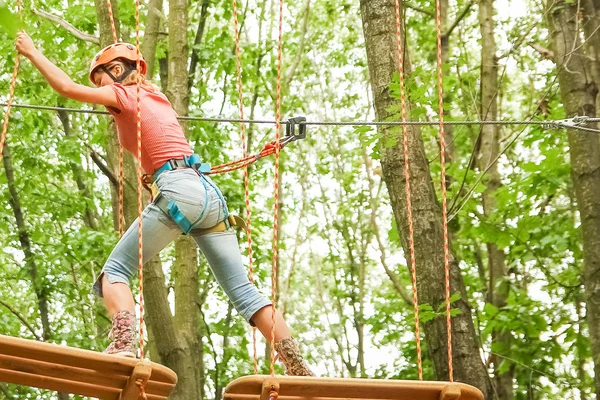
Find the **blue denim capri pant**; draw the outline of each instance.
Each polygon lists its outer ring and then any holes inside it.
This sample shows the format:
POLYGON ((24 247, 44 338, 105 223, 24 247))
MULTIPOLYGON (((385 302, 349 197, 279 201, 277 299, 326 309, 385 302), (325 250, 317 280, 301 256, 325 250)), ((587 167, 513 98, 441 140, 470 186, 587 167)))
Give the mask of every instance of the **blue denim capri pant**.
MULTIPOLYGON (((236 235, 231 227, 222 232, 209 233, 202 235, 192 235, 207 260, 214 276, 240 315, 249 322, 252 316, 262 308, 271 305, 270 301, 259 293, 257 289, 249 280, 248 275, 243 263, 236 235)), ((217 187, 210 178, 204 175, 198 175, 193 169, 178 169, 162 173, 158 178, 156 184, 162 195, 169 200, 174 200, 181 211, 190 222, 197 221, 192 228, 211 228, 227 218, 227 210, 225 200, 217 187)), ((113 250, 105 264, 99 277, 94 286, 94 292, 102 298, 102 276, 105 275, 110 283, 118 282, 128 284, 133 276, 137 274, 138 266, 138 221, 136 220, 125 233, 113 250)), ((142 215, 143 247, 143 259, 144 263, 157 254, 181 234, 181 230, 172 219, 152 203, 145 208, 142 215)))

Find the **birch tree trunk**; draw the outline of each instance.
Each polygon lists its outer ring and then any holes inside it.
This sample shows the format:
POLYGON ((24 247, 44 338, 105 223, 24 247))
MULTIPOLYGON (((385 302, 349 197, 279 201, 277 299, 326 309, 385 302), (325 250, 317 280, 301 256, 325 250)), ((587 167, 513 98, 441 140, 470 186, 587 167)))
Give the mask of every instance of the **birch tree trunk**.
MULTIPOLYGON (((436 197, 420 131, 412 126, 409 130, 409 153, 414 223, 418 287, 421 303, 430 304, 435 311, 445 300, 443 237, 440 209, 436 197)), ((392 98, 388 90, 394 73, 398 71, 395 7, 394 0, 361 0, 360 4, 371 83, 377 120, 384 121, 390 116, 389 107, 399 102, 392 98)), ((452 253, 451 258, 451 291, 461 293, 461 299, 452 305, 462 312, 452 320, 454 376, 457 381, 465 382, 479 388, 487 398, 492 398, 492 385, 479 353, 479 347, 463 280, 456 259, 452 253)), ((382 136, 381 156, 383 175, 388 189, 396 223, 400 234, 405 254, 409 254, 408 247, 408 225, 406 207, 404 169, 404 158, 399 130, 382 127, 379 131, 382 136)), ((449 376, 446 325, 445 318, 436 318, 423 326, 437 377, 446 381, 449 376)), ((410 62, 405 55, 405 71, 410 74, 410 62)), ((404 3, 400 1, 401 12, 404 3)))
MULTIPOLYGON (((494 0, 480 0, 479 5, 479 19, 482 44, 481 57, 480 120, 496 120, 497 116, 499 87, 498 82, 498 61, 496 55, 496 43, 494 35, 494 0)), ((483 200, 484 218, 486 222, 495 223, 494 214, 497 208, 495 196, 497 190, 502 184, 496 160, 499 154, 499 145, 500 127, 496 125, 482 125, 481 130, 478 165, 481 173, 487 170, 486 181, 486 189, 483 194, 483 200)), ((497 308, 501 309, 505 306, 509 287, 506 280, 505 259, 504 251, 493 242, 486 243, 489 275, 488 301, 497 308)), ((496 390, 499 400, 514 400, 513 389, 514 366, 510 366, 508 371, 500 374, 500 365, 504 360, 496 355, 492 355, 496 390)), ((502 332, 495 329, 492 333, 492 346, 499 354, 510 354, 510 332, 502 332)))
MULTIPOLYGON (((570 150, 572 174, 577 204, 580 216, 583 244, 585 299, 595 373, 595 394, 600 397, 600 275, 598 271, 600 267, 600 138, 597 134, 568 130, 568 138, 570 150)), ((545 15, 548 22, 551 43, 555 54, 561 95, 567 118, 574 115, 596 117, 598 87, 588 57, 595 58, 595 54, 585 54, 591 46, 582 47, 580 41, 581 34, 580 30, 581 22, 577 13, 578 3, 562 0, 547 1, 545 15)))

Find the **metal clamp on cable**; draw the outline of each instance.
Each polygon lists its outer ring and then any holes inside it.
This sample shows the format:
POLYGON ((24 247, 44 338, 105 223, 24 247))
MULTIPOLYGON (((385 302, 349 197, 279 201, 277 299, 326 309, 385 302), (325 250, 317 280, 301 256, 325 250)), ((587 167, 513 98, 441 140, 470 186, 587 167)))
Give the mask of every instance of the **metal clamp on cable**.
POLYGON ((291 142, 300 139, 304 139, 306 136, 306 118, 302 116, 299 116, 288 119, 286 126, 286 133, 285 137, 281 141, 282 147, 291 142), (297 128, 297 134, 296 131, 296 126, 297 128))
POLYGON ((589 119, 589 116, 577 116, 577 115, 571 118, 560 120, 554 120, 545 122, 541 124, 542 128, 547 129, 557 129, 572 128, 576 128, 586 124, 589 119))

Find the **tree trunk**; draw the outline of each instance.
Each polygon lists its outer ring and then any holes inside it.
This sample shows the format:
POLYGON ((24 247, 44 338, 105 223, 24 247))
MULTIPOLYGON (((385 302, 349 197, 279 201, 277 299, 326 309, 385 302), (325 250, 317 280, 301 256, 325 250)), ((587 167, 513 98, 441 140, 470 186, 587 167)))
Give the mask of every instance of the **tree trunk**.
MULTIPOLYGON (((498 104, 498 61, 496 55, 496 44, 494 34, 494 0, 481 0, 479 4, 479 19, 482 42, 481 59, 480 120, 496 120, 498 104)), ((495 223, 493 215, 497 208, 496 204, 495 193, 501 185, 501 180, 496 159, 499 153, 499 142, 500 130, 498 125, 482 125, 478 164, 481 173, 487 170, 486 189, 483 194, 484 222, 495 223)), ((506 281, 505 260, 504 251, 493 242, 486 243, 488 255, 489 285, 487 301, 500 310, 505 306, 509 288, 506 281)), ((494 366, 495 383, 498 400, 514 400, 513 387, 513 378, 514 370, 512 366, 504 373, 500 373, 500 366, 504 359, 492 354, 492 362, 494 366)), ((496 352, 503 354, 510 354, 511 333, 495 329, 492 333, 492 346, 496 352)))
MULTIPOLYGON (((201 352, 199 348, 202 344, 200 340, 198 310, 199 292, 197 248, 195 241, 191 237, 182 235, 176 242, 176 259, 173 270, 175 285, 175 324, 180 336, 185 353, 184 362, 181 369, 177 371, 180 379, 177 391, 181 399, 189 399, 198 396, 204 383, 200 359, 201 352)), ((188 71, 187 16, 188 0, 171 0, 169 4, 169 49, 168 78, 167 95, 175 111, 180 115, 187 115, 189 102, 188 71)), ((181 124, 185 131, 186 125, 181 124)))
MULTIPOLYGON (((445 126, 446 145, 445 156, 448 163, 450 163, 455 159, 456 153, 456 147, 454 141, 454 126, 450 125, 445 126)), ((442 64, 447 66, 450 54, 450 35, 443 34, 441 40, 442 64)), ((448 16, 449 0, 440 0, 440 12, 442 31, 445 32, 448 28, 448 16)), ((449 121, 450 117, 450 108, 449 106, 452 102, 452 91, 445 91, 443 100, 445 105, 444 108, 444 115, 449 121)), ((448 187, 452 182, 452 177, 448 176, 447 181, 448 187)))
MULTIPOLYGON (((568 130, 568 136, 573 180, 576 200, 580 216, 583 244, 583 250, 585 297, 592 353, 595 371, 595 394, 600 397, 600 276, 597 272, 600 268, 600 139, 597 134, 568 130)), ((562 0, 547 1, 545 16, 548 20, 551 40, 556 59, 561 96, 567 117, 584 116, 595 117, 596 113, 598 89, 587 59, 589 55, 581 48, 577 4, 562 0)))
POLYGON ((31 279, 33 289, 37 299, 40 316, 42 324, 42 336, 44 341, 50 340, 52 333, 49 320, 48 298, 47 287, 44 283, 44 276, 40 276, 35 260, 35 256, 33 252, 31 240, 26 226, 19 195, 15 181, 13 166, 8 143, 5 143, 2 153, 2 159, 6 173, 7 180, 10 196, 10 204, 14 214, 18 231, 20 245, 24 255, 25 267, 31 279))
MULTIPOLYGON (((415 256, 417 264, 418 288, 421 302, 429 304, 435 310, 445 302, 445 290, 443 240, 441 215, 431 177, 420 130, 413 127, 409 131, 409 157, 411 169, 411 184, 414 208, 415 256)), ((375 110, 378 121, 385 121, 390 116, 389 107, 397 102, 388 91, 393 76, 398 70, 395 7, 393 0, 360 0, 361 10, 372 91, 374 95, 375 110)), ((452 321, 454 376, 457 381, 465 382, 479 388, 488 399, 492 397, 492 385, 479 353, 479 348, 464 284, 456 258, 451 253, 451 291, 460 293, 461 299, 453 305, 462 311, 452 321)), ((382 135, 381 155, 383 174, 389 193, 394 215, 406 254, 408 254, 408 223, 407 219, 402 141, 398 136, 399 130, 382 127, 379 131, 382 135)), ((447 354, 446 318, 437 318, 423 325, 437 377, 446 381, 449 377, 447 354)), ((410 74, 410 63, 405 55, 405 71, 410 74)), ((404 2, 399 2, 402 10, 404 2)))
POLYGON ((151 80, 154 74, 156 49, 157 42, 163 6, 163 0, 150 0, 148 3, 148 14, 146 18, 146 26, 143 41, 141 44, 141 52, 147 63, 147 70, 146 74, 147 78, 151 80))

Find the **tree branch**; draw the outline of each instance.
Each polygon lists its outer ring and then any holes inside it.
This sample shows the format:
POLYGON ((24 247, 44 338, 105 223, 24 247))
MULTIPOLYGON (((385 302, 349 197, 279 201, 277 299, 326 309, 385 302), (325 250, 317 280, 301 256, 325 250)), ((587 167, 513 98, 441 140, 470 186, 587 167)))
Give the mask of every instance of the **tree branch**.
POLYGON ((111 169, 106 165, 99 154, 94 150, 89 146, 91 158, 98 167, 108 178, 113 185, 118 185, 118 179, 111 169))
POLYGON ((36 338, 39 341, 43 341, 43 338, 38 335, 35 331, 35 330, 27 321, 23 316, 8 304, 0 300, 0 305, 4 306, 21 321, 36 338))
POLYGON ((204 34, 205 28, 208 12, 209 0, 203 0, 201 6, 200 21, 196 33, 193 46, 192 47, 192 51, 190 64, 188 76, 188 87, 192 87, 194 84, 194 80, 198 62, 199 58, 197 47, 201 42, 204 34))
POLYGON ((445 38, 447 38, 451 35, 453 31, 459 24, 468 14, 474 4, 474 0, 471 0, 459 14, 456 19, 446 32, 442 35, 445 38))
POLYGON ((536 43, 530 42, 529 41, 529 46, 531 47, 539 53, 543 59, 551 60, 553 61, 555 60, 555 56, 554 52, 536 43))
POLYGON ((59 17, 47 12, 33 9, 33 13, 40 16, 45 18, 60 25, 73 35, 81 40, 88 42, 91 42, 96 44, 100 44, 100 41, 98 37, 85 33, 77 29, 72 25, 68 22, 59 17))
POLYGON ((296 56, 292 64, 287 70, 284 80, 284 86, 288 86, 294 75, 298 66, 299 65, 304 54, 305 41, 308 28, 308 24, 310 12, 310 0, 306 0, 306 4, 305 4, 301 35, 300 40, 296 54, 296 56))
POLYGON ((435 18, 435 13, 431 11, 406 3, 404 3, 404 6, 411 9, 429 16, 433 18, 434 16, 435 18))

